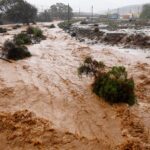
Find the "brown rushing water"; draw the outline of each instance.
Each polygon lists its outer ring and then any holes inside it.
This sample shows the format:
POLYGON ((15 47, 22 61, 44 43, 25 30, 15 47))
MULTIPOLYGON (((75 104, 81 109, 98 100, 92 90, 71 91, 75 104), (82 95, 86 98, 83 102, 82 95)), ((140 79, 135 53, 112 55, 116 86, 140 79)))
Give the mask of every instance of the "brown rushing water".
MULTIPOLYGON (((139 146, 143 149, 148 146, 149 142, 150 112, 150 60, 146 57, 148 54, 142 51, 128 50, 105 46, 97 45, 89 45, 78 42, 60 29, 59 28, 51 29, 44 27, 45 24, 38 24, 43 30, 48 39, 38 44, 27 46, 33 55, 31 58, 11 63, 0 60, 0 130, 0 141, 1 139, 0 149, 12 149, 16 150, 25 149, 61 149, 68 150, 73 149, 77 150, 81 149, 94 150, 105 149, 103 150, 122 149, 126 149, 123 147, 134 144, 139 146), (88 78, 79 78, 76 70, 85 57, 91 55, 96 59, 104 61, 107 66, 120 65, 125 65, 130 75, 134 77, 136 84, 136 91, 139 104, 129 109, 126 105, 114 106, 110 106, 91 92, 91 87, 92 79, 88 78)), ((0 36, 1 44, 7 39, 11 37, 22 29, 17 29, 19 30, 9 31, 9 35, 0 36)))

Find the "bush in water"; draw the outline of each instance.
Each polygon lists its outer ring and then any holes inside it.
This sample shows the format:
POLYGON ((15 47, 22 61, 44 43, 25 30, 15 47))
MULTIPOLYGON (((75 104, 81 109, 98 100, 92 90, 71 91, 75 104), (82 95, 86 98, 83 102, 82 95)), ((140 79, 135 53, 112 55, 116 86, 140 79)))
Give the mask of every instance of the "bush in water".
POLYGON ((19 34, 14 36, 14 43, 17 45, 22 45, 31 44, 32 43, 31 38, 27 33, 21 33, 19 34))
POLYGON ((35 37, 43 38, 43 33, 41 29, 37 27, 30 27, 32 26, 28 27, 27 32, 27 34, 31 34, 35 37))
POLYGON ((4 44, 3 51, 4 56, 8 59, 17 60, 23 59, 31 56, 31 54, 28 50, 27 47, 23 46, 19 46, 14 44, 14 43, 10 41, 6 41, 4 44))
POLYGON ((84 74, 88 75, 92 75, 96 78, 94 78, 94 82, 92 85, 92 90, 94 93, 100 97, 102 97, 108 102, 111 104, 118 103, 126 103, 130 105, 132 105, 136 102, 135 98, 134 89, 134 81, 132 78, 128 78, 127 73, 125 67, 121 66, 118 67, 114 66, 111 70, 107 71, 105 71, 105 67, 104 63, 100 62, 98 62, 90 57, 87 57, 84 62, 78 69, 79 76, 80 75, 84 74))
POLYGON ((7 29, 3 28, 0 27, 0 33, 6 33, 7 31, 7 29))
POLYGON ((56 25, 52 24, 48 27, 51 28, 55 28, 55 26, 56 25))

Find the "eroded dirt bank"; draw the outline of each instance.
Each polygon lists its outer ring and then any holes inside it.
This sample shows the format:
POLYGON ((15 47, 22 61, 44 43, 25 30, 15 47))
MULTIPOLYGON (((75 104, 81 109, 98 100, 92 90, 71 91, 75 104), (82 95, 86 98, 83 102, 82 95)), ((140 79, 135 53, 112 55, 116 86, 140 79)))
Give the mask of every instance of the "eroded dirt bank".
MULTIPOLYGON (((47 37, 47 40, 43 41, 39 44, 28 46, 29 49, 33 55, 31 58, 16 62, 10 63, 0 60, 0 117, 0 138, 1 140, 0 149, 13 149, 17 150, 24 149, 76 149, 74 150, 81 149, 97 150, 102 149, 106 150, 121 149, 144 149, 149 148, 150 107, 149 103, 150 97, 150 76, 150 62, 149 58, 145 58, 150 54, 142 51, 122 50, 118 48, 104 47, 100 45, 89 45, 78 42, 60 29, 47 29, 44 24, 39 24, 39 26, 43 27, 44 33, 47 37), (100 99, 91 92, 90 86, 92 82, 90 78, 78 78, 77 69, 83 58, 91 54, 95 59, 103 61, 109 66, 118 65, 125 65, 127 68, 131 76, 135 77, 137 98, 139 104, 130 109, 127 105, 111 106, 100 99)), ((4 39, 10 38, 17 31, 8 31, 12 34, 5 35, 0 37, 2 45, 4 39)))
POLYGON ((87 25, 82 25, 78 23, 76 23, 70 28, 69 33, 70 31, 71 35, 75 34, 77 39, 80 41, 83 41, 84 39, 88 39, 93 41, 93 43, 103 43, 109 45, 119 45, 130 48, 137 48, 146 49, 144 48, 150 49, 150 30, 148 27, 146 32, 144 29, 144 27, 143 25, 143 29, 139 30, 135 29, 137 27, 133 27, 135 28, 131 30, 130 28, 119 30, 110 31, 105 29, 105 30, 100 27, 100 25, 95 26, 91 24, 92 25, 85 24, 87 25))

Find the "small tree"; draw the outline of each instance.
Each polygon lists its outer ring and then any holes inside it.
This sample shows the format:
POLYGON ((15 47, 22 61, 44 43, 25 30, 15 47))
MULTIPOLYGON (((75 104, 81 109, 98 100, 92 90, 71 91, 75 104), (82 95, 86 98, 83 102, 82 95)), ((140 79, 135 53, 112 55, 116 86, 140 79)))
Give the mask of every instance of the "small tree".
POLYGON ((141 19, 150 19, 150 4, 147 4, 143 6, 143 10, 140 16, 141 19))

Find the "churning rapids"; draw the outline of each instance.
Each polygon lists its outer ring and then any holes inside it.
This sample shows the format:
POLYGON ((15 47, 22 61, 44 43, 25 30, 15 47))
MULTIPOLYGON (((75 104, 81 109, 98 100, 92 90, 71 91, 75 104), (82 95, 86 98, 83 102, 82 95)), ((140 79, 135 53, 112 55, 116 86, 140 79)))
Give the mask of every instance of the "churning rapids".
MULTIPOLYGON (((27 59, 11 63, 1 60, 0 61, 0 150, 35 150, 39 149, 46 150, 115 150, 127 149, 139 150, 150 149, 150 51, 126 49, 122 49, 117 47, 112 47, 104 45, 89 45, 85 43, 81 43, 72 38, 62 30, 58 28, 52 29, 45 27, 49 23, 45 24, 39 23, 38 26, 40 26, 46 35, 47 39, 38 44, 28 46, 29 50, 33 56, 27 59), (77 68, 86 56, 91 56, 97 60, 101 60, 109 67, 116 65, 124 65, 127 69, 130 75, 135 79, 138 104, 130 108, 126 105, 117 105, 111 106, 91 92, 91 78, 78 77, 77 68)), ((25 29, 27 27, 22 27, 21 29, 11 30, 6 34, 0 34, 0 44, 2 45, 6 39, 12 38, 13 35, 25 29)), ((11 28, 11 26, 7 26, 7 28, 11 28)))

